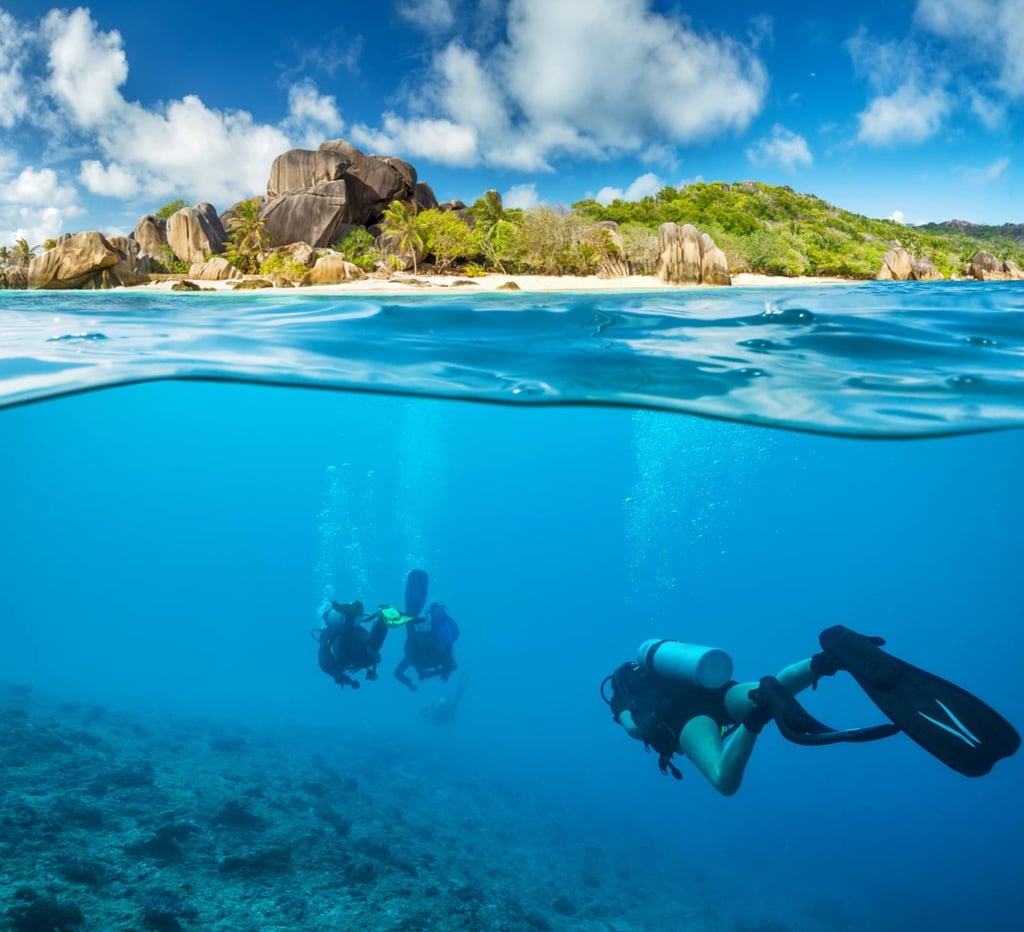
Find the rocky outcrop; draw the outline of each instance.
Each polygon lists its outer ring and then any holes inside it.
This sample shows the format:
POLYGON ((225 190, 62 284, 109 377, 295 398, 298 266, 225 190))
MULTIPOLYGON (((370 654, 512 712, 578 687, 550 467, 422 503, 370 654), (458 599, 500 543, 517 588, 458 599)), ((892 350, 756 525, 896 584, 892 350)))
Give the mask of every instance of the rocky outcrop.
POLYGON ((147 280, 147 267, 139 261, 137 241, 124 237, 107 238, 97 232, 86 232, 63 238, 55 247, 40 255, 34 256, 28 270, 28 287, 34 289, 102 288, 138 284, 147 280))
POLYGON ((139 254, 159 258, 161 254, 161 248, 167 245, 167 222, 162 218, 152 215, 146 215, 139 219, 134 230, 134 239, 139 243, 139 254))
POLYGON ((944 277, 930 259, 913 257, 904 247, 897 246, 884 253, 881 267, 876 276, 876 280, 902 281, 914 280, 919 281, 935 281, 940 280, 944 277))
POLYGON ((1024 279, 1024 274, 1014 260, 1001 261, 994 255, 986 251, 978 251, 968 265, 967 272, 968 276, 980 281, 995 281, 1018 280, 1024 279))
POLYGON ((28 271, 25 267, 18 266, 16 267, 0 268, 0 289, 27 289, 28 271))
POLYGON ((317 248, 329 247, 343 238, 357 226, 347 221, 349 200, 347 194, 347 181, 339 180, 318 185, 304 192, 279 196, 269 199, 261 209, 260 216, 264 220, 271 245, 276 247, 298 242, 303 242, 317 248))
POLYGON ((425 182, 418 182, 415 187, 414 198, 418 210, 426 210, 435 209, 440 205, 433 190, 430 185, 425 182))
POLYGON ((326 148, 322 145, 318 150, 308 150, 296 149, 290 150, 277 157, 272 164, 267 187, 267 196, 271 199, 281 196, 300 193, 323 184, 342 180, 345 173, 352 163, 345 153, 336 148, 326 148))
POLYGON ((301 285, 323 285, 336 284, 368 278, 366 274, 352 263, 347 261, 339 254, 332 254, 319 258, 311 270, 304 275, 301 281, 301 285))
POLYGON ((189 270, 188 275, 190 279, 202 281, 221 281, 241 279, 243 277, 239 269, 221 257, 213 257, 203 262, 193 264, 189 270))
POLYGON ((222 252, 228 239, 228 235, 221 220, 213 206, 207 203, 201 203, 192 208, 183 208, 172 215, 167 224, 166 235, 168 244, 178 259, 193 264, 203 262, 208 255, 222 252))
POLYGON ((419 186, 414 166, 397 158, 366 155, 344 139, 323 142, 316 151, 296 149, 279 156, 273 164, 267 186, 268 199, 261 208, 260 215, 265 222, 273 246, 281 246, 304 241, 315 247, 328 247, 343 239, 352 229, 374 225, 388 205, 396 200, 436 206, 436 199, 428 186, 419 186))
POLYGON ((690 223, 680 226, 674 223, 664 223, 659 228, 659 254, 655 274, 660 280, 673 284, 689 284, 732 285, 725 255, 707 234, 701 235, 690 223))

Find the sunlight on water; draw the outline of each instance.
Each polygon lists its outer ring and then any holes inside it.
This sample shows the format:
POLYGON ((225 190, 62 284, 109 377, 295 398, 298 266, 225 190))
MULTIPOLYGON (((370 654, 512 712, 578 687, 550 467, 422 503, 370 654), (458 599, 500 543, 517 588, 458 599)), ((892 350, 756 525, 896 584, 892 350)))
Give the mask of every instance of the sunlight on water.
POLYGON ((584 404, 667 410, 846 436, 911 437, 946 435, 1024 425, 1024 289, 1013 283, 872 284, 782 289, 683 289, 643 293, 381 297, 346 295, 217 295, 0 293, 0 408, 69 393, 161 379, 216 379, 487 401, 513 405, 584 404))

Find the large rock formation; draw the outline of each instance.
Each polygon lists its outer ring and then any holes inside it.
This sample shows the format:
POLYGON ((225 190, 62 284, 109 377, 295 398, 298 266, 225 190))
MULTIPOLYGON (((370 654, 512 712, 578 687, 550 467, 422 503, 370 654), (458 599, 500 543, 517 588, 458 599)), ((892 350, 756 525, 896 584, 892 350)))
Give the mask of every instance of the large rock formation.
POLYGON ((935 281, 940 280, 944 277, 930 259, 913 257, 904 247, 896 246, 885 253, 880 269, 876 276, 876 280, 886 280, 905 281, 909 280, 924 281, 935 281))
POLYGON ((242 273, 237 268, 222 257, 212 257, 208 260, 193 264, 190 268, 188 274, 189 279, 204 281, 221 281, 242 279, 242 273))
POLYGON ((659 243, 660 253, 655 272, 656 276, 663 281, 674 284, 732 285, 725 255, 714 243, 710 236, 700 234, 690 223, 680 226, 674 223, 664 223, 659 228, 659 243))
POLYGON ((134 239, 138 242, 140 255, 146 255, 160 259, 162 247, 167 245, 167 222, 162 218, 152 215, 146 215, 139 219, 134 230, 134 239))
POLYGON ((192 208, 183 208, 172 215, 167 223, 166 233, 167 241, 174 254, 179 260, 194 264, 203 262, 208 255, 222 252, 228 240, 228 235, 214 207, 210 204, 203 202, 192 208))
POLYGON ((97 232, 85 232, 62 238, 58 245, 44 253, 33 257, 29 266, 27 286, 34 289, 100 288, 139 284, 147 280, 148 266, 140 262, 137 241, 124 237, 107 238, 97 232))
POLYGON ((986 251, 978 251, 968 265, 967 275, 981 281, 994 281, 1019 280, 1024 276, 1016 262, 1009 260, 1002 262, 992 254, 986 251))
POLYGON ((313 268, 305 274, 301 280, 301 285, 327 285, 365 279, 366 275, 362 270, 338 254, 332 254, 320 257, 313 268))
POLYGON ((396 158, 366 155, 343 139, 323 142, 317 150, 292 149, 278 157, 272 165, 267 188, 268 198, 259 211, 274 247, 304 241, 315 247, 330 247, 358 226, 367 227, 377 222, 385 208, 393 201, 416 202, 422 207, 437 205, 429 186, 418 184, 416 169, 408 163, 396 158))

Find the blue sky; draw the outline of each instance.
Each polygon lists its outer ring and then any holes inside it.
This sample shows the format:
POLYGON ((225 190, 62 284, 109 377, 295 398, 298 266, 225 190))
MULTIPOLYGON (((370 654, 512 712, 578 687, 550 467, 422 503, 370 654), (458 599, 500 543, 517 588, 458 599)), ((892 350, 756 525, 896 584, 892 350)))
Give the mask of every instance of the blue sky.
POLYGON ((492 186, 513 206, 651 194, 664 184, 752 179, 791 186, 857 212, 911 223, 958 218, 985 223, 1024 222, 1021 128, 1024 86, 1024 0, 894 0, 853 4, 734 2, 716 5, 629 0, 380 0, 372 4, 310 0, 294 10, 260 0, 138 5, 99 0, 82 7, 52 7, 37 0, 0 0, 0 245, 24 234, 33 244, 62 232, 90 229, 127 233, 139 217, 178 197, 225 209, 240 198, 264 192, 272 158, 286 150, 341 137, 369 152, 410 160, 441 199, 471 200, 492 186))

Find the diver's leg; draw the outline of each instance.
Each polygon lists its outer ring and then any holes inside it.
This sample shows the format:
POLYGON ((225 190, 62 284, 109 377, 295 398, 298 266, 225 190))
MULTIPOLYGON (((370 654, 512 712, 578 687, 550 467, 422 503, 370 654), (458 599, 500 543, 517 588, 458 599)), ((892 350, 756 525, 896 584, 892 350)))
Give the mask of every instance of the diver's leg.
MULTIPOLYGON (((783 668, 776 676, 786 693, 793 696, 813 685, 819 676, 811 670, 811 659, 806 659, 783 668)), ((755 705, 749 696, 750 691, 758 688, 759 682, 747 682, 735 685, 726 693, 725 700, 726 709, 732 721, 743 723, 755 705)))
POLYGON ((385 621, 379 618, 374 624, 371 629, 366 644, 371 651, 379 652, 383 644, 388 632, 388 627, 385 621))
POLYGON ((723 743, 720 726, 711 717, 699 716, 686 723, 680 735, 679 750, 689 758, 712 785, 723 795, 733 795, 740 787, 745 770, 756 741, 756 735, 741 726, 723 743))

